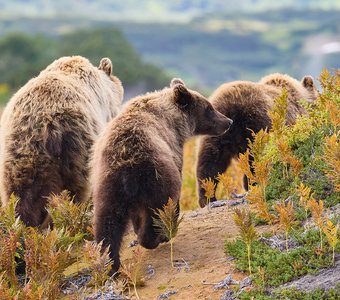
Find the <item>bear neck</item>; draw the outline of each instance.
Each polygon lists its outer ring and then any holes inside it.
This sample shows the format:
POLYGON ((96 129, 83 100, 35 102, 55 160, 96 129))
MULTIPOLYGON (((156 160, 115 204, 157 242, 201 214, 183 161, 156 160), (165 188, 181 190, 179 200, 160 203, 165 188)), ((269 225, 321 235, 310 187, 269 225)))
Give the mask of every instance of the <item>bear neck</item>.
POLYGON ((170 149, 172 149, 174 158, 177 166, 180 172, 182 170, 183 160, 183 150, 185 142, 193 136, 192 124, 190 124, 188 115, 181 110, 175 105, 159 105, 159 103, 156 105, 150 105, 147 110, 148 113, 153 115, 153 117, 160 126, 158 131, 162 138, 168 145, 170 149))

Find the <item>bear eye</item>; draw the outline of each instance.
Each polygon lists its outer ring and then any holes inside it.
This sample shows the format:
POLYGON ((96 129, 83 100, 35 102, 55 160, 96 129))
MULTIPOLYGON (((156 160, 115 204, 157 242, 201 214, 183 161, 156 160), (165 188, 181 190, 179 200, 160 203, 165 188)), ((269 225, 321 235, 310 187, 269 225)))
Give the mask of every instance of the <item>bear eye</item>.
POLYGON ((206 109, 206 115, 210 118, 213 116, 214 112, 214 111, 213 107, 209 105, 206 109))

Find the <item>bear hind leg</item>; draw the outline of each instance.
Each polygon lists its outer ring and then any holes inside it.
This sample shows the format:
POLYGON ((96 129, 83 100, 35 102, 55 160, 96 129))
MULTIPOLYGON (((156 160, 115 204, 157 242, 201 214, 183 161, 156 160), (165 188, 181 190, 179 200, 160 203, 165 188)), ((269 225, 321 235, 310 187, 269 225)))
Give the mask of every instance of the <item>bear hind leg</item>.
POLYGON ((162 239, 159 233, 157 233, 153 222, 153 214, 149 211, 146 209, 142 211, 141 210, 139 217, 139 224, 138 237, 137 239, 139 244, 145 248, 150 249, 154 249, 158 246, 162 239))
POLYGON ((109 249, 110 257, 113 260, 112 273, 116 273, 119 269, 120 265, 120 257, 119 253, 121 244, 126 227, 127 227, 128 219, 125 214, 118 214, 110 210, 106 212, 95 213, 95 235, 97 243, 102 242, 102 253, 109 245, 109 249))

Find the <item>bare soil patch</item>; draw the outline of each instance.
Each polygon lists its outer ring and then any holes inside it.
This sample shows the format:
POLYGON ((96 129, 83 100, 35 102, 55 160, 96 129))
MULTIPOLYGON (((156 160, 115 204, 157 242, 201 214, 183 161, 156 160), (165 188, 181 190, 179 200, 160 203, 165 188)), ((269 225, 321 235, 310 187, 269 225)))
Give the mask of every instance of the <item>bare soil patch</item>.
MULTIPOLYGON (((180 226, 178 234, 174 241, 174 258, 179 261, 181 267, 177 268, 171 267, 170 258, 170 248, 169 244, 163 244, 153 250, 145 250, 143 261, 143 269, 146 270, 151 265, 154 270, 154 275, 145 281, 145 286, 138 289, 139 296, 143 299, 157 299, 158 296, 168 291, 174 291, 177 293, 170 296, 171 299, 220 299, 225 290, 214 288, 214 285, 225 278, 228 274, 232 274, 233 280, 242 281, 248 274, 238 272, 235 268, 232 259, 226 256, 224 249, 225 240, 237 238, 238 232, 237 228, 233 221, 232 210, 223 206, 214 208, 209 212, 207 208, 184 212, 184 218, 180 226)), ((129 243, 136 238, 132 230, 125 236, 122 254, 122 261, 127 258, 131 257, 133 248, 128 247, 129 243)), ((266 227, 256 228, 260 232, 266 227)), ((270 228, 266 226, 267 230, 270 228)))

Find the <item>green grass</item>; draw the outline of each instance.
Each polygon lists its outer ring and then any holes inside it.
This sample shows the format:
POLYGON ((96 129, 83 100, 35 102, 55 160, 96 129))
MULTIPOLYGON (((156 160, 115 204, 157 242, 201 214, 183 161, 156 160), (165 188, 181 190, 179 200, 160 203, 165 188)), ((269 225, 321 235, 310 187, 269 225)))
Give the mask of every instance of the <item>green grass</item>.
POLYGON ((326 291, 321 289, 317 289, 311 292, 306 292, 298 290, 294 288, 290 289, 285 289, 274 291, 271 295, 267 294, 263 294, 263 293, 257 290, 253 290, 249 292, 243 292, 238 296, 240 300, 249 300, 253 299, 260 300, 288 300, 286 299, 293 300, 338 300, 340 297, 340 283, 334 289, 330 289, 326 291))
MULTIPOLYGON (((277 249, 273 249, 259 241, 254 242, 252 246, 252 260, 251 264, 254 275, 255 282, 260 282, 258 268, 261 267, 265 269, 265 285, 272 286, 277 286, 293 279, 309 273, 314 273, 320 268, 331 266, 331 256, 329 250, 329 254, 319 255, 315 251, 319 245, 319 235, 318 231, 309 231, 304 237, 301 233, 295 232, 295 237, 297 241, 301 243, 301 247, 292 250, 281 252, 277 249)), ((247 271, 248 269, 247 251, 244 242, 239 239, 233 242, 226 242, 225 247, 226 254, 236 257, 236 267, 243 271, 247 271)))

